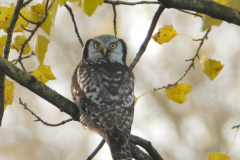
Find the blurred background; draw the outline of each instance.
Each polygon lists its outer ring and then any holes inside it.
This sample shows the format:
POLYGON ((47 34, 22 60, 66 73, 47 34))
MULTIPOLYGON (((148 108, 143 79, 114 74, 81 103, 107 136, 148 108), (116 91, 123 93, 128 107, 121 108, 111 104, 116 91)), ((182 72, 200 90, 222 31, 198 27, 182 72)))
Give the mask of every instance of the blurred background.
MULTIPOLYGON (((195 61, 195 70, 191 69, 182 82, 192 85, 192 92, 187 95, 187 101, 182 104, 178 104, 166 98, 164 90, 149 93, 138 100, 135 107, 135 115, 131 133, 152 142, 153 145, 165 160, 203 160, 207 158, 209 153, 215 151, 226 153, 233 141, 236 134, 236 129, 231 129, 231 127, 240 123, 240 27, 224 22, 218 27, 213 27, 200 51, 199 56, 207 55, 210 59, 216 59, 226 66, 213 81, 202 72, 199 60, 195 61)), ((13 104, 7 107, 4 114, 3 123, 0 129, 0 160, 85 160, 101 141, 101 137, 85 128, 78 122, 71 122, 58 127, 48 127, 39 122, 34 122, 35 118, 19 104, 18 100, 20 96, 23 102, 27 103, 28 107, 44 120, 50 123, 58 123, 70 117, 66 114, 60 112, 57 108, 15 82, 15 91, 13 104)), ((186 36, 178 35, 168 43, 160 45, 152 40, 149 43, 146 51, 133 71, 136 77, 135 86, 135 93, 136 97, 152 89, 176 82, 186 70, 190 63, 184 60, 192 58, 195 54, 200 42, 197 42, 186 36)), ((65 7, 61 7, 58 11, 54 26, 51 32, 51 36, 47 36, 40 28, 37 34, 46 36, 50 41, 44 64, 50 65, 57 80, 48 82, 49 87, 71 100, 72 98, 70 91, 71 76, 81 57, 82 49, 75 33, 71 18, 65 7)), ((159 5, 141 5, 133 6, 117 5, 117 36, 125 41, 128 46, 127 64, 129 65, 138 51, 140 46, 145 38, 153 16, 159 5)), ((112 6, 108 4, 100 5, 90 18, 78 7, 78 3, 74 2, 70 4, 73 10, 79 31, 84 42, 97 35, 106 34, 114 35, 113 26, 113 15, 112 6)), ((178 34, 185 34, 197 39, 201 38, 206 34, 202 30, 202 19, 173 9, 166 9, 161 16, 154 33, 165 25, 173 25, 178 34)), ((240 145, 240 133, 238 133, 234 143, 228 155, 234 160, 240 159, 239 149, 240 145)), ((39 64, 35 56, 23 61, 27 71, 35 70, 39 64)), ((108 146, 105 144, 103 148, 94 159, 112 160, 108 146)), ((10 60, 17 58, 18 53, 11 49, 10 60)), ((31 5, 37 4, 42 1, 34 0, 31 5)), ((11 3, 16 4, 16 0, 6 0, 11 3)), ((34 39, 30 46, 34 47, 34 39)), ((0 0, 0 4, 7 1, 0 0)), ((1 35, 6 33, 0 31, 1 35)))

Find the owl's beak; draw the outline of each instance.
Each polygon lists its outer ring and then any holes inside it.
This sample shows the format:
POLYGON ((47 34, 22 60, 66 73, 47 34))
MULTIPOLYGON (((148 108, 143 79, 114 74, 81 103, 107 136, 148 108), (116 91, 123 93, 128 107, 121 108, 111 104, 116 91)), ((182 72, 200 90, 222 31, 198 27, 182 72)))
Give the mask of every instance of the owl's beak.
POLYGON ((103 52, 105 56, 107 52, 107 48, 105 47, 104 46, 103 51, 103 52))

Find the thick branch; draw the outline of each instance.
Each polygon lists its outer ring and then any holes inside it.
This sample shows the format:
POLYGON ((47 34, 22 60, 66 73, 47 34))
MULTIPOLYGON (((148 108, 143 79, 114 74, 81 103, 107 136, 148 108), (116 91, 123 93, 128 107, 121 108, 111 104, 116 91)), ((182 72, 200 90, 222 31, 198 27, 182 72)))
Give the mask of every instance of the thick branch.
POLYGON ((160 2, 164 4, 166 8, 184 9, 206 14, 214 18, 220 19, 230 23, 233 23, 237 25, 240 25, 240 15, 240 11, 238 11, 238 16, 236 13, 235 15, 234 9, 233 9, 229 7, 218 4, 210 0, 157 0, 160 2))
POLYGON ((0 71, 2 72, 23 86, 27 88, 41 97, 46 100, 60 109, 60 111, 67 113, 69 115, 75 120, 79 121, 79 115, 80 117, 79 111, 76 105, 71 101, 56 92, 41 82, 36 79, 35 77, 28 73, 18 68, 14 65, 5 59, 0 56, 0 71))

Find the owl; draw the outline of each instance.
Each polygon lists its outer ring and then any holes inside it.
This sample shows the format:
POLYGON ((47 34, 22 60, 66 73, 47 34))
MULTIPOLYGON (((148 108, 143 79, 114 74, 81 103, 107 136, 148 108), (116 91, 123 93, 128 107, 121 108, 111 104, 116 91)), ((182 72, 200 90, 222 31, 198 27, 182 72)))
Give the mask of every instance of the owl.
POLYGON ((81 60, 73 73, 71 89, 73 98, 78 107, 85 111, 96 124, 100 126, 103 131, 107 133, 107 137, 105 140, 109 145, 113 160, 131 160, 132 158, 129 145, 129 138, 133 121, 135 100, 134 95, 134 75, 131 70, 126 64, 127 47, 123 40, 111 35, 100 35, 87 41, 84 48, 81 60))

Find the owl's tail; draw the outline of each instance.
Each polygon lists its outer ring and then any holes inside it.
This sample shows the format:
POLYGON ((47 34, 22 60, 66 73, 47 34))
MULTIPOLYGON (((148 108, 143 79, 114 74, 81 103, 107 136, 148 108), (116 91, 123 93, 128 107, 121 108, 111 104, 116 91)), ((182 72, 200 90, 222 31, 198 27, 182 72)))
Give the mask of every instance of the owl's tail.
POLYGON ((113 160, 132 160, 132 157, 129 144, 126 144, 122 145, 116 142, 112 137, 108 136, 108 140, 107 142, 110 148, 113 160))

